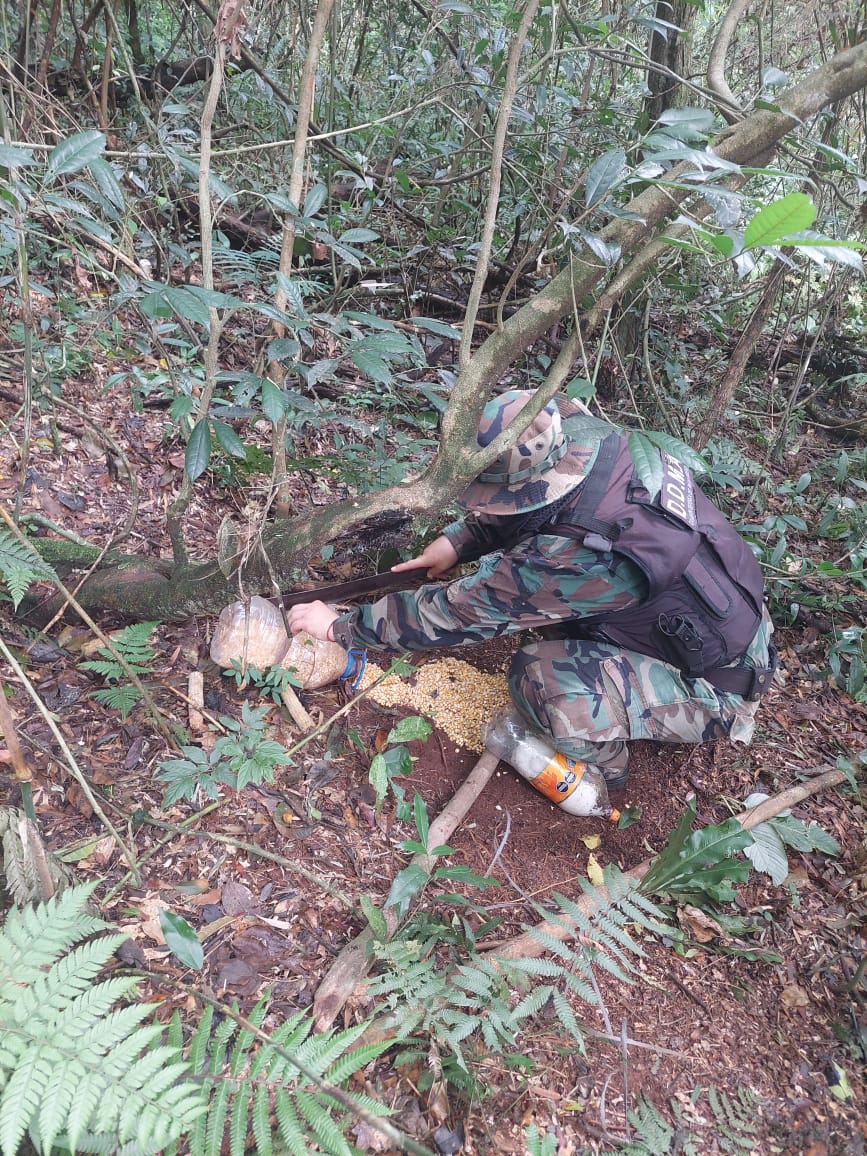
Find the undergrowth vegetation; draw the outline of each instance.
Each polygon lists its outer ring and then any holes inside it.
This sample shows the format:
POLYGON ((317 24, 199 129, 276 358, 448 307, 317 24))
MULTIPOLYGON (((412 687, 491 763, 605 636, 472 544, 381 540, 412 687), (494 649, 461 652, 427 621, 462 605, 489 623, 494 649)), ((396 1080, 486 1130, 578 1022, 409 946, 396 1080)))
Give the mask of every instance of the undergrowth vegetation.
MULTIPOLYGON (((291 672, 234 666, 235 697, 254 688, 267 706, 200 701, 174 677, 190 653, 162 654, 159 622, 208 615, 231 598, 389 566, 420 541, 461 490, 461 468, 477 450, 474 405, 502 385, 560 390, 629 434, 638 475, 652 489, 663 449, 683 459, 748 540, 766 576, 770 607, 809 683, 867 705, 867 359, 862 259, 864 175, 864 5, 836 4, 816 36, 810 12, 769 5, 731 25, 713 0, 627 4, 353 3, 194 7, 181 0, 113 5, 0 0, 0 501, 1 728, 22 806, 0 808, 4 921, 0 933, 0 1152, 349 1154, 387 1143, 412 1153, 458 1152, 460 1135, 400 1131, 383 1073, 394 1065, 439 1121, 529 1083, 537 1070, 534 1039, 550 1032, 564 1057, 631 1045, 609 1016, 599 979, 649 988, 648 958, 734 957, 757 966, 783 964, 766 919, 748 919, 738 901, 746 885, 786 887, 796 855, 839 856, 836 837, 788 812, 746 830, 736 816, 765 798, 713 799, 732 818, 699 826, 693 800, 640 881, 611 864, 564 892, 525 896, 524 954, 509 955, 493 937, 505 919, 492 869, 479 875, 433 839, 425 800, 400 784, 432 725, 419 715, 390 721, 369 744, 345 725, 346 706, 289 749, 272 732, 273 711, 293 693, 291 672), (101 914, 143 907, 151 856, 199 837, 205 815, 231 829, 204 831, 235 861, 258 850, 229 814, 233 801, 254 790, 282 838, 323 814, 294 788, 305 773, 327 784, 348 748, 369 757, 370 822, 395 831, 379 893, 345 894, 319 864, 271 855, 363 929, 368 978, 338 1026, 316 1031, 313 1012, 260 993, 243 1010, 212 993, 207 927, 162 910, 159 967, 128 954, 101 914), (129 806, 108 776, 91 783, 103 742, 163 798, 129 806), (49 832, 74 784, 89 834, 57 856, 49 832), (82 670, 94 717, 75 737, 64 713, 77 694, 62 672, 82 670), (50 767, 35 786, 18 731, 50 767), (85 649, 62 615, 96 634, 85 649), (90 614, 128 623, 105 636, 90 614), (96 880, 69 888, 73 861, 96 880), (274 789, 278 771, 294 776, 284 799, 274 789)), ((606 1119, 603 1085, 596 1150, 639 1156, 749 1150, 762 1142, 763 1099, 746 1081, 695 1086, 687 1098, 630 1096, 625 1069, 622 1113, 606 1119)), ((865 755, 834 734, 820 751, 855 800, 865 755)), ((521 1140, 529 1156, 557 1156, 560 1136, 522 1118, 521 1140)), ((864 1035, 843 1024, 847 1061, 867 1058, 864 1035)), ((831 1059, 838 1102, 849 1104, 844 1070, 831 1059)), ((859 1001, 863 958, 842 988, 859 1001)), ((563 1116, 584 1110, 562 1089, 563 1116)))

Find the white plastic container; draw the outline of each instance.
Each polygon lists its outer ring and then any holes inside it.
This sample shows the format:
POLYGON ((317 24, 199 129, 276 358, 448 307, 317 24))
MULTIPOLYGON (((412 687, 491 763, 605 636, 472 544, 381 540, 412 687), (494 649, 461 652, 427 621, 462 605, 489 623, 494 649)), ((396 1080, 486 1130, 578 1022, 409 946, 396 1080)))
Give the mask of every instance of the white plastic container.
POLYGON ((569 759, 540 736, 527 728, 514 708, 508 708, 495 716, 483 729, 482 736, 488 750, 510 765, 537 790, 566 813, 579 816, 600 816, 617 822, 621 814, 610 805, 606 783, 601 771, 582 762, 569 759))
POLYGON ((255 595, 248 602, 238 601, 223 609, 216 624, 210 650, 211 659, 226 670, 234 660, 264 671, 274 665, 292 670, 301 688, 314 689, 336 681, 346 672, 348 660, 347 652, 336 643, 319 640, 303 632, 291 636, 287 634, 280 611, 272 602, 255 595))

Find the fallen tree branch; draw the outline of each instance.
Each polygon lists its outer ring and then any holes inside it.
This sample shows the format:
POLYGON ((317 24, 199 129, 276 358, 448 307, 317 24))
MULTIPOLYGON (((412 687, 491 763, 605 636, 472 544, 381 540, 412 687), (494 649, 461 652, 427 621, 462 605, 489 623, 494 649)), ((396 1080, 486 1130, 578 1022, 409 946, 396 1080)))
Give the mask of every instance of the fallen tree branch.
MULTIPOLYGON (((812 795, 845 782, 847 777, 840 771, 830 770, 809 781, 783 791, 738 816, 738 820, 745 830, 749 830, 774 817, 812 795)), ((544 953, 545 948, 529 931, 506 941, 499 941, 486 947, 484 943, 478 945, 480 950, 494 950, 497 956, 507 959, 537 957, 544 953)), ((558 923, 543 921, 533 930, 564 941, 570 937, 570 929, 574 929, 574 925, 564 914, 558 923)), ((575 901, 581 911, 587 911, 607 894, 604 888, 597 888, 592 895, 582 896, 575 901)), ((627 877, 637 881, 645 876, 656 859, 652 856, 625 873, 627 877)))
MULTIPOLYGON (((315 1031, 323 1031, 330 1027, 357 985, 365 978, 372 962, 368 949, 373 940, 372 928, 368 925, 352 940, 346 944, 319 985, 313 1003, 315 1031)), ((445 808, 430 825, 427 842, 428 847, 436 847, 447 842, 491 778, 499 762, 497 756, 485 751, 445 808)), ((435 857, 418 852, 411 861, 413 866, 420 866, 428 875, 433 868, 435 857)), ((383 912, 390 937, 397 931, 399 920, 396 908, 390 907, 383 912)))

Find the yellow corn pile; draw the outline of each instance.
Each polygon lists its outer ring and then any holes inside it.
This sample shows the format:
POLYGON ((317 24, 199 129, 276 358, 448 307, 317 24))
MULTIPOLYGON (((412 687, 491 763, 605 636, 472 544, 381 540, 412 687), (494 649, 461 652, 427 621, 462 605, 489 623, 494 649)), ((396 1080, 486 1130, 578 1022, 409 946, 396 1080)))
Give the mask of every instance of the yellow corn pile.
MULTIPOLYGON (((480 728, 498 711, 511 702, 504 673, 488 674, 459 659, 449 657, 424 663, 410 680, 393 674, 371 690, 369 697, 384 706, 409 706, 416 712, 429 718, 458 745, 480 754, 484 751, 480 728)), ((367 690, 385 672, 373 663, 369 663, 360 684, 360 690, 367 690)))

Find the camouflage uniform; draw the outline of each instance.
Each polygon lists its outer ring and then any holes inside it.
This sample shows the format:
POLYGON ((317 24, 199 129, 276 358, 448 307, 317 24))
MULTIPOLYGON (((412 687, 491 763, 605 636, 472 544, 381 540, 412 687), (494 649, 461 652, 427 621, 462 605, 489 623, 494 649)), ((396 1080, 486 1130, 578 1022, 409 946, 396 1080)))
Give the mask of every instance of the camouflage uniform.
MULTIPOLYGON (((481 558, 476 574, 386 596, 371 605, 356 608, 334 622, 334 638, 342 644, 396 652, 463 646, 530 628, 557 633, 557 624, 638 605, 646 590, 646 577, 630 558, 586 548, 582 542, 545 532, 544 509, 576 488, 594 461, 602 433, 568 443, 568 451, 543 475, 521 468, 521 452, 529 444, 539 458, 551 449, 551 406, 540 414, 519 446, 503 455, 509 468, 498 472, 496 463, 472 485, 463 499, 475 511, 444 530, 462 562, 481 558), (510 487, 501 480, 526 475, 510 487)), ((666 662, 607 643, 572 637, 549 637, 518 650, 508 671, 511 694, 521 711, 567 755, 596 764, 614 778, 629 762, 625 739, 650 739, 662 742, 699 742, 727 735, 737 741, 750 741, 758 702, 717 690, 702 678, 688 679, 666 662)), ((766 666, 772 625, 766 613, 753 642, 736 665, 752 668, 766 666)), ((489 434, 488 441, 505 425, 511 413, 489 434)))

